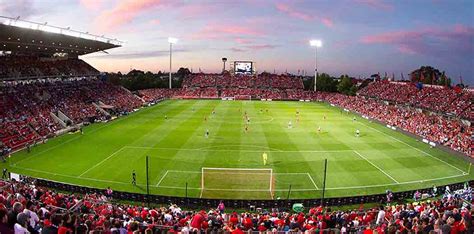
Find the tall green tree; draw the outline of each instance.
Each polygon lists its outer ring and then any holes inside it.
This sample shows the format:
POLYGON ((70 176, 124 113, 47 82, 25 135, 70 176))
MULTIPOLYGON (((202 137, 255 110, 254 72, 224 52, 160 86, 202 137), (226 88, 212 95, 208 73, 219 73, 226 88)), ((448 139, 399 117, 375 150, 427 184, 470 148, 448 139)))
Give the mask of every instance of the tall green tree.
POLYGON ((319 91, 332 92, 336 92, 337 90, 337 80, 329 75, 325 73, 322 73, 318 75, 317 80, 317 90, 319 91))
POLYGON ((337 86, 337 91, 344 94, 349 95, 355 95, 357 88, 353 85, 351 79, 347 76, 349 75, 343 75, 340 77, 340 81, 338 85, 337 86))

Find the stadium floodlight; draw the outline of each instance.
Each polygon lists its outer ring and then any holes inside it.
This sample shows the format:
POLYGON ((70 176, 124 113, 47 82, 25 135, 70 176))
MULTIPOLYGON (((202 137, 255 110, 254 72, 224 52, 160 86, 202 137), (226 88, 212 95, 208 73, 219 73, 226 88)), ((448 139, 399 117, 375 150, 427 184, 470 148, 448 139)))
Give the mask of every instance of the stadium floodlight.
POLYGON ((172 89, 172 45, 177 43, 178 41, 178 39, 173 37, 170 37, 169 36, 168 41, 170 45, 170 60, 169 77, 169 89, 172 89))
POLYGON ((320 40, 310 40, 310 45, 316 47, 321 47, 322 45, 322 41, 320 40))
POLYGON ((178 41, 178 39, 173 37, 169 37, 168 40, 169 43, 172 44, 176 44, 178 41))
POLYGON ((315 59, 316 57, 315 63, 315 67, 314 84, 314 91, 316 91, 317 87, 316 83, 317 79, 318 72, 317 67, 317 48, 322 47, 322 41, 320 40, 310 40, 310 46, 315 47, 316 54, 315 59))

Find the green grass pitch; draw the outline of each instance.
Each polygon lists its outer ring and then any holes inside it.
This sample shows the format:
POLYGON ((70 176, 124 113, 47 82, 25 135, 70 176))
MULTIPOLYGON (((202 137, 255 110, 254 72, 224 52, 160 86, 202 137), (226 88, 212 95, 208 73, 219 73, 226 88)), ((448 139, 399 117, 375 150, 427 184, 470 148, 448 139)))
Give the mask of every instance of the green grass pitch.
POLYGON ((84 134, 69 134, 49 140, 46 144, 33 147, 31 152, 22 151, 14 154, 5 165, 13 172, 35 177, 92 187, 105 188, 109 186, 115 190, 145 193, 145 156, 149 156, 149 181, 151 194, 185 196, 187 183, 189 197, 255 199, 286 198, 291 185, 290 198, 321 198, 323 182, 324 159, 328 159, 326 195, 332 197, 383 193, 388 189, 395 191, 408 190, 465 181, 474 178, 466 161, 405 135, 323 103, 199 100, 168 100, 108 123, 95 124, 84 128, 84 134), (213 170, 202 174, 202 168, 227 168, 268 169, 272 170, 213 170), (131 173, 134 169, 137 174, 137 186, 131 185, 131 173), (244 112, 250 117, 249 131, 245 132, 244 112), (268 164, 263 166, 262 155, 265 151, 268 155, 268 164), (360 137, 354 136, 357 129, 361 132, 360 137), (207 128, 211 134, 205 138, 207 128), (290 120, 293 128, 287 127, 290 120), (296 114, 299 110, 299 122, 296 114))

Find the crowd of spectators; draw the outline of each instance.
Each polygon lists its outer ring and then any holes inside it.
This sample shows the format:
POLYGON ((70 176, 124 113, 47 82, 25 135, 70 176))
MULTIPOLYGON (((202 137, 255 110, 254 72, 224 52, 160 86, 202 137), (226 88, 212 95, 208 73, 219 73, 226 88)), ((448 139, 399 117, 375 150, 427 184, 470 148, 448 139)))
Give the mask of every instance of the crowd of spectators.
POLYGON ((112 199, 113 191, 109 188, 102 194, 68 194, 41 187, 26 179, 22 182, 0 180, 0 230, 1 234, 26 233, 108 233, 114 234, 127 233, 215 233, 275 232, 345 233, 473 233, 472 191, 470 187, 455 191, 446 190, 445 194, 435 194, 443 198, 399 204, 395 203, 365 208, 362 204, 357 210, 340 210, 319 206, 289 210, 281 207, 250 212, 236 212, 225 208, 225 202, 220 202, 217 207, 198 210, 186 210, 174 204, 163 207, 148 207, 144 205, 135 205, 115 203, 112 199))
POLYGON ((56 76, 60 75, 69 76, 99 75, 98 71, 87 63, 82 60, 75 58, 44 58, 36 56, 9 56, 5 55, 0 57, 0 78, 16 78, 56 76))
POLYGON ((243 89, 248 88, 281 90, 290 89, 303 89, 303 82, 301 77, 283 74, 279 75, 266 73, 257 76, 253 75, 238 75, 232 76, 227 73, 221 74, 210 74, 196 73, 198 74, 193 74, 184 79, 183 84, 183 88, 198 87, 202 88, 207 87, 216 87, 224 89, 229 88, 241 88, 243 89))
POLYGON ((474 92, 457 88, 453 88, 430 85, 417 85, 413 83, 401 82, 391 82, 386 80, 373 82, 358 92, 361 95, 407 105, 432 111, 444 114, 451 114, 455 116, 470 120, 474 120, 472 109, 472 100, 474 100, 474 92))
POLYGON ((348 96, 340 94, 329 94, 324 97, 328 102, 347 109, 399 128, 434 142, 441 144, 468 155, 474 157, 472 137, 474 132, 474 127, 464 125, 459 119, 449 119, 437 114, 425 113, 409 106, 401 105, 394 105, 388 104, 376 99, 372 99, 362 96, 348 96))
POLYGON ((130 112, 142 105, 141 99, 123 88, 94 78, 71 78, 67 79, 53 79, 47 80, 4 82, 0 88, 0 140, 6 145, 14 150, 21 148, 25 146, 52 136, 57 131, 65 127, 52 116, 61 112, 73 122, 68 124, 77 124, 106 118, 106 114, 100 111, 93 103, 98 104, 102 103, 110 106, 119 113, 123 113, 130 112))

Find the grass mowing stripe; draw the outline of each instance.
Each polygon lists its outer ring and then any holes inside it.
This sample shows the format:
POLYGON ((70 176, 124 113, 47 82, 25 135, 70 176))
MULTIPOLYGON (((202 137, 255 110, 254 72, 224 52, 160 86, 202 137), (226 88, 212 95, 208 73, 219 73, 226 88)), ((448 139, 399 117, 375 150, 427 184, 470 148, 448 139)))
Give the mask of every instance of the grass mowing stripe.
POLYGON ((433 156, 433 155, 422 150, 407 143, 399 139, 385 133, 366 124, 362 123, 359 124, 361 124, 375 130, 376 131, 381 133, 395 140, 412 148, 418 151, 435 159, 446 164, 447 165, 463 173, 467 173, 466 172, 451 164, 437 157, 433 156))
MULTIPOLYGON (((462 174, 456 169, 413 148, 425 149, 422 143, 397 132, 392 132, 381 125, 370 124, 364 120, 352 121, 350 115, 322 103, 223 101, 197 100, 171 100, 139 111, 109 124, 93 124, 85 128, 85 135, 68 143, 56 146, 78 136, 68 135, 52 139, 45 144, 33 147, 30 154, 23 152, 16 153, 8 160, 13 163, 27 157, 18 167, 8 167, 12 172, 69 183, 100 188, 110 187, 117 191, 144 193, 144 175, 145 155, 150 155, 150 193, 168 196, 184 196, 187 182, 188 197, 200 197, 200 185, 200 167, 241 168, 272 168, 276 178, 275 197, 287 197, 289 184, 293 184, 291 198, 318 198, 321 194, 320 188, 322 183, 323 159, 328 158, 327 197, 334 197, 383 193, 388 187, 394 191, 403 191, 461 182, 474 178, 472 174, 462 174), (251 115, 251 133, 243 134, 243 111, 239 113, 239 106, 251 115), (354 150, 396 179, 399 185, 356 154, 354 150), (365 126, 360 139, 354 136, 355 129, 359 128, 365 123, 385 133, 381 133, 365 126), (132 186, 129 181, 132 168, 138 171, 137 181, 140 186, 132 186), (268 153, 270 165, 263 167, 260 156, 264 151, 268 153), (78 176, 97 163, 101 163, 79 179, 78 176), (294 122, 296 109, 300 110, 300 123, 294 122), (207 139, 203 136, 206 128, 211 129, 211 136, 207 139), (287 123, 290 118, 294 123, 294 128, 288 130, 287 123), (37 158, 32 154, 51 148, 37 158), (413 147, 395 140, 387 135, 393 136, 413 147), (322 133, 318 135, 317 126, 322 125, 322 133), (115 153, 115 155, 102 163, 99 162, 115 153), (210 116, 207 123, 203 122, 204 116, 210 116), (216 115, 210 115, 215 107, 216 115), (114 152, 124 147, 118 154, 114 152)), ((213 191, 207 191, 214 198, 238 198, 247 199, 268 198, 266 179, 254 180, 247 175, 245 180, 235 180, 227 187, 225 177, 219 186, 209 186, 213 191), (265 190, 237 192, 238 188, 245 190, 265 190)), ((426 152, 458 168, 463 168, 468 165, 460 159, 436 148, 430 149, 426 147, 426 152)))
POLYGON ((118 153, 124 149, 124 147, 121 148, 113 153, 112 154, 101 161, 99 163, 95 164, 91 167, 79 175, 79 177, 81 177, 90 171, 101 165, 103 163, 111 158, 118 153))
POLYGON ((354 151, 357 155, 365 160, 380 171, 381 172, 391 179, 392 180, 397 184, 399 184, 399 182, 386 172, 376 165, 370 161, 365 157, 360 154, 360 153, 355 150, 354 151))

